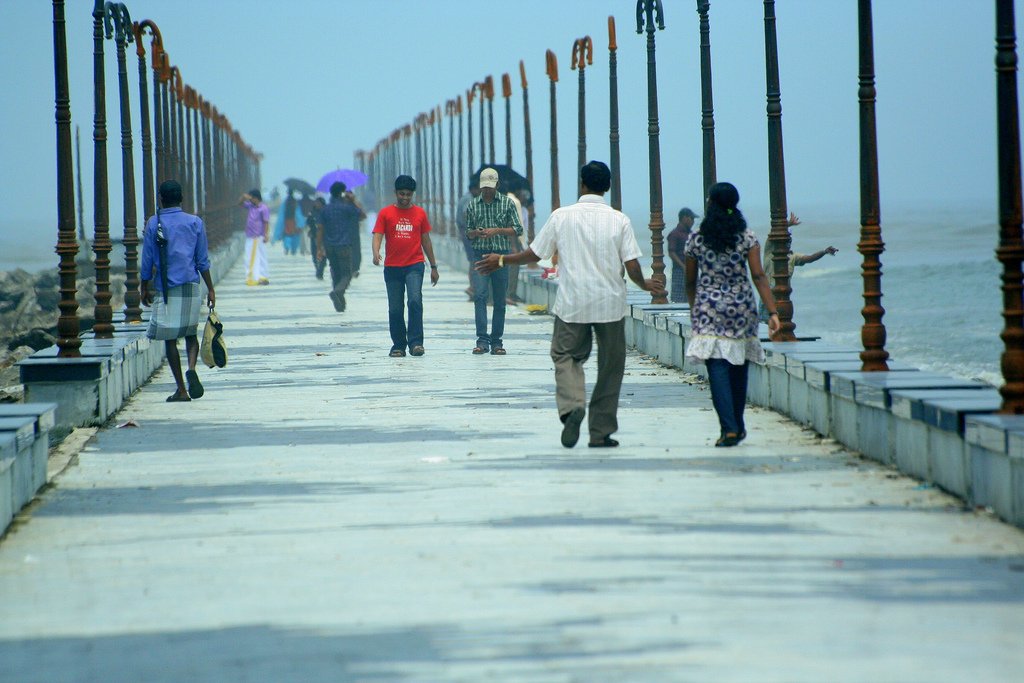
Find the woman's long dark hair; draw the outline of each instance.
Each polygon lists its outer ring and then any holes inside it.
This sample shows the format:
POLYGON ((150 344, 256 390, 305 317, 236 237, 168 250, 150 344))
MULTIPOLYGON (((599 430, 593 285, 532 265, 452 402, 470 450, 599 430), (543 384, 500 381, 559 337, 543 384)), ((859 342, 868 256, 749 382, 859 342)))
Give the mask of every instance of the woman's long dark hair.
POLYGON ((741 236, 748 228, 745 219, 737 206, 740 197, 738 191, 731 183, 721 182, 710 187, 705 216, 700 225, 699 232, 702 236, 705 244, 713 251, 721 253, 735 248, 741 236))

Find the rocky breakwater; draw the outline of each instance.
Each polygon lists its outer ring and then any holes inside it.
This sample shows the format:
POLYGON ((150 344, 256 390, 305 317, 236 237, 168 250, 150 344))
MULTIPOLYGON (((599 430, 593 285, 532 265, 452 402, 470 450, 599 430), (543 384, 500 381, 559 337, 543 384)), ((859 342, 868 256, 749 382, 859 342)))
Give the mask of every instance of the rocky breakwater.
MULTIPOLYGON (((60 298, 58 273, 55 267, 33 274, 21 269, 0 273, 0 402, 20 400, 19 370, 13 364, 36 351, 55 344, 56 340, 60 298)), ((89 330, 94 323, 95 289, 95 277, 88 277, 77 280, 78 313, 81 331, 89 330)), ((115 313, 123 307, 125 274, 114 271, 110 274, 112 298, 111 305, 115 313)))

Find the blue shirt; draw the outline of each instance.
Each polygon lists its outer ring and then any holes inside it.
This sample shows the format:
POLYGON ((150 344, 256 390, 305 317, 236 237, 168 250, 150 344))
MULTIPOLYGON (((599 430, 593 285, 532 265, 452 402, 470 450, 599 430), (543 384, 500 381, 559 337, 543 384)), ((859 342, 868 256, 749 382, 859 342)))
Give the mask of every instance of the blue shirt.
POLYGON ((332 197, 329 203, 322 211, 320 215, 320 222, 323 232, 323 242, 325 246, 341 247, 353 245, 359 229, 359 221, 363 216, 362 212, 353 202, 340 198, 332 197))
MULTIPOLYGON (((199 217, 182 211, 180 207, 160 209, 158 213, 167 243, 167 287, 175 287, 180 285, 199 281, 199 273, 209 270, 208 244, 204 224, 199 217)), ((153 216, 147 221, 144 231, 140 275, 141 280, 154 282, 157 291, 162 291, 162 284, 160 274, 160 251, 156 242, 157 216, 153 216)))

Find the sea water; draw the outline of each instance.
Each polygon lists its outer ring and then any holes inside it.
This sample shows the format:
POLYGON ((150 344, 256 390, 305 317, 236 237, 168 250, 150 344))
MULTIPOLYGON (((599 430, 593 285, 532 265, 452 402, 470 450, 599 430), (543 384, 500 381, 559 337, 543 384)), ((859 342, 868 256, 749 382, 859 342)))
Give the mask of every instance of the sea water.
MULTIPOLYGON (((992 207, 965 206, 935 210, 909 210, 883 215, 882 236, 884 243, 882 283, 886 348, 892 358, 926 370, 1001 384, 999 365, 1003 344, 999 336, 1002 326, 1001 264, 994 257, 999 232, 992 207)), ((826 210, 803 212, 803 223, 792 228, 794 252, 809 254, 830 245, 838 248, 840 253, 796 269, 792 280, 795 330, 799 336, 818 336, 831 343, 861 348, 863 295, 862 258, 855 248, 861 236, 857 212, 826 210)), ((32 272, 57 267, 56 230, 45 226, 14 226, 8 223, 0 228, 0 271, 20 268, 32 272)), ((769 228, 763 211, 747 213, 749 224, 763 244, 769 228)), ((650 252, 650 235, 637 214, 632 217, 640 244, 645 252, 650 252)))

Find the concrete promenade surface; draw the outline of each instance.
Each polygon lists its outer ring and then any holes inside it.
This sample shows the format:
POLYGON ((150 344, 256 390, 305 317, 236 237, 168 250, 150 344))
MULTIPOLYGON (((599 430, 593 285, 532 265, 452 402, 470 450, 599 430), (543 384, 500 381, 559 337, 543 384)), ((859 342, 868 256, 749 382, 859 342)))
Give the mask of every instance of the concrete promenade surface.
POLYGON ((163 402, 173 388, 166 366, 124 408, 0 541, 0 679, 3 683, 448 681, 575 682, 1024 681, 1024 533, 983 513, 965 512, 954 499, 849 453, 769 411, 750 409, 748 441, 735 449, 714 449, 717 425, 706 389, 643 357, 630 355, 622 397, 618 450, 560 447, 548 346, 552 319, 510 308, 505 357, 471 356, 474 335, 465 275, 444 268, 438 288, 425 287, 426 356, 390 360, 382 272, 367 261, 349 296, 349 312, 336 315, 306 256, 286 257, 274 248, 270 287, 245 288, 239 263, 217 290, 231 358, 225 370, 201 370, 207 396, 186 405, 163 402))

